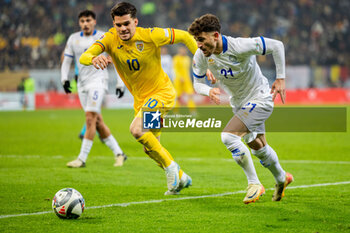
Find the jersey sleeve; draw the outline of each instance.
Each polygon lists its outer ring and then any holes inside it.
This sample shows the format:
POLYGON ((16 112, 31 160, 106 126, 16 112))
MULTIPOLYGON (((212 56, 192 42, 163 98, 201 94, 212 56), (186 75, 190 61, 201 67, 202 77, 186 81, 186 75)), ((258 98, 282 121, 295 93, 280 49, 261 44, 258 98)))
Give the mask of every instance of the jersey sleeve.
POLYGON ((92 45, 83 53, 79 59, 79 62, 82 64, 87 66, 92 65, 92 59, 97 56, 106 51, 107 52, 108 52, 110 47, 109 45, 111 44, 111 40, 113 40, 113 35, 110 31, 108 32, 107 32, 98 40, 92 45))
POLYGON ((111 30, 107 32, 102 35, 99 39, 95 41, 94 45, 97 45, 101 47, 103 52, 109 52, 109 49, 111 44, 113 40, 114 35, 112 31, 111 30))
POLYGON ((73 40, 71 35, 68 39, 64 52, 64 56, 71 57, 69 58, 74 58, 74 53, 73 48, 72 44, 73 46, 73 40))
POLYGON ((236 38, 234 42, 234 48, 238 55, 246 56, 257 55, 266 55, 266 46, 265 41, 263 37, 255 37, 253 38, 236 38))
POLYGON ((205 59, 201 53, 199 49, 198 49, 195 54, 193 58, 192 68, 193 72, 194 79, 195 78, 196 78, 200 79, 205 78, 207 69, 208 67, 207 63, 205 59))
POLYGON ((151 40, 153 41, 155 45, 159 47, 169 44, 173 44, 174 42, 174 29, 170 28, 158 28, 154 27, 156 28, 151 28, 150 31, 151 40))

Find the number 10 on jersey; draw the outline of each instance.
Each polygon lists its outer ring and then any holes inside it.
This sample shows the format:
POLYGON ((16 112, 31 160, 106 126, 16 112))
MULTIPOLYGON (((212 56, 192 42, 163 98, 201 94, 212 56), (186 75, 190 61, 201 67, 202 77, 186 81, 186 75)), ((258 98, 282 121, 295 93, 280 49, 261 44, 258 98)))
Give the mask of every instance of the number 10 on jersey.
POLYGON ((133 71, 138 71, 140 69, 140 65, 138 60, 136 59, 128 59, 127 62, 130 70, 133 71))

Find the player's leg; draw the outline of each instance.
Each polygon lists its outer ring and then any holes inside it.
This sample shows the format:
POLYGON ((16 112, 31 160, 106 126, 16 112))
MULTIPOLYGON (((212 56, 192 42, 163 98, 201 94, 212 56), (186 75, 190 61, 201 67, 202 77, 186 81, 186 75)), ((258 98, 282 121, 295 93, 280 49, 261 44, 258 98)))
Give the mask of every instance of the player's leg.
POLYGON ((259 199, 262 194, 264 194, 265 190, 263 186, 260 182, 257 176, 253 162, 248 148, 242 141, 242 137, 247 134, 248 130, 244 123, 236 116, 234 116, 225 127, 221 135, 222 141, 231 153, 233 158, 239 166, 241 166, 243 170, 246 175, 248 182, 248 187, 247 193, 243 201, 246 204, 253 202, 259 199))
POLYGON ((87 112, 85 113, 86 123, 86 131, 84 137, 82 141, 80 152, 77 159, 72 161, 68 163, 67 164, 68 167, 76 168, 81 167, 85 167, 85 165, 88 155, 89 154, 93 144, 93 139, 96 132, 97 113, 93 112, 87 112))
POLYGON ((78 90, 79 98, 82 106, 85 112, 86 126, 86 131, 84 137, 82 141, 80 152, 77 159, 66 164, 69 167, 76 168, 80 167, 84 167, 89 153, 92 147, 93 143, 93 139, 96 133, 97 117, 100 111, 101 106, 103 97, 103 89, 91 89, 85 90, 82 88, 84 90, 78 90))
MULTIPOLYGON (((173 191, 172 191, 169 190, 165 192, 165 195, 176 195, 180 194, 181 190, 185 188, 187 188, 192 185, 192 180, 190 176, 188 175, 180 168, 179 171, 179 179, 180 179, 178 188, 173 191)), ((152 132, 156 137, 158 140, 159 142, 160 140, 161 131, 160 130, 158 131, 152 131, 152 132)), ((151 157, 156 157, 152 154, 155 152, 151 151, 147 151, 149 152, 145 152, 151 157)), ((169 158, 173 161, 175 161, 170 153, 167 150, 169 158)), ((163 169, 164 169, 160 163, 158 163, 158 167, 159 166, 163 169)), ((145 150, 146 150, 145 146, 144 149, 145 150)))
POLYGON ((106 124, 104 123, 103 118, 101 114, 98 114, 96 127, 98 132, 99 132, 100 136, 105 144, 111 149, 115 156, 115 160, 116 160, 114 165, 115 167, 122 166, 127 157, 123 152, 118 143, 114 137, 111 133, 110 130, 106 124))
POLYGON ((79 138, 82 140, 84 137, 86 130, 86 125, 85 122, 79 134, 79 138))
POLYGON ((131 124, 130 129, 131 133, 135 138, 139 142, 145 147, 147 151, 149 151, 148 155, 158 163, 162 165, 162 166, 166 172, 167 179, 168 189, 172 191, 179 187, 179 168, 178 164, 169 157, 169 152, 163 147, 154 134, 150 131, 142 131, 142 118, 137 116, 136 116, 131 124))
POLYGON ((262 165, 266 168, 268 168, 273 175, 276 181, 275 192, 272 199, 274 201, 279 201, 284 195, 284 191, 287 185, 293 181, 293 177, 291 174, 284 171, 279 162, 277 154, 273 149, 273 148, 268 145, 266 139, 265 134, 258 134, 255 140, 247 144, 251 149, 252 154, 259 158, 262 165))

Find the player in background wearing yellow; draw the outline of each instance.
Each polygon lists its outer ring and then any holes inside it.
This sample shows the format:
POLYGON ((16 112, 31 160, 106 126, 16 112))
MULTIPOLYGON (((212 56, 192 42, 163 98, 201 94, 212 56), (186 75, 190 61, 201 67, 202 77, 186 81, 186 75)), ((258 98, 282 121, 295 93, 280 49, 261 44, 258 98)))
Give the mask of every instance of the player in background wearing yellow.
POLYGON ((137 27, 138 23, 136 16, 137 9, 131 4, 126 2, 122 2, 117 4, 112 8, 111 13, 114 27, 107 32, 88 49, 80 58, 80 63, 87 66, 94 65, 96 69, 105 69, 110 62, 113 62, 121 78, 133 96, 134 102, 135 117, 130 126, 130 131, 137 141, 142 144, 147 155, 154 160, 159 166, 165 170, 168 190, 164 195, 169 195, 178 194, 182 189, 191 185, 192 181, 190 177, 182 171, 169 152, 160 144, 160 132, 143 129, 142 106, 149 108, 147 109, 172 108, 176 97, 175 90, 170 80, 161 67, 160 52, 160 47, 165 45, 177 43, 184 43, 189 50, 193 53, 197 50, 196 42, 188 32, 171 28, 147 28, 137 27), (110 55, 111 59, 99 54, 106 52, 110 55))
POLYGON ((187 50, 185 47, 181 46, 178 48, 178 52, 173 58, 173 64, 175 76, 174 81, 174 85, 177 95, 176 107, 180 107, 180 103, 179 101, 181 97, 184 97, 185 102, 187 103, 187 107, 193 111, 196 108, 193 98, 194 91, 193 88, 190 74, 192 61, 191 62, 191 58, 187 55, 187 50))

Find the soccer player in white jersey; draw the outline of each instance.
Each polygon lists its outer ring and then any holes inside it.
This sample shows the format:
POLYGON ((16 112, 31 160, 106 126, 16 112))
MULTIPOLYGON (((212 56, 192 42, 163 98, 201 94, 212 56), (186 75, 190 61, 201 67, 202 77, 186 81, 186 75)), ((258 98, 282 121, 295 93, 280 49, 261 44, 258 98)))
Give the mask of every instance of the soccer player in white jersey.
MULTIPOLYGON (((127 157, 123 152, 107 126, 104 122, 101 113, 101 108, 103 99, 107 91, 108 85, 108 73, 107 69, 103 70, 98 70, 91 66, 84 66, 79 63, 79 59, 82 53, 86 51, 90 46, 105 33, 101 31, 95 30, 96 21, 96 17, 94 12, 87 10, 80 12, 78 17, 81 30, 80 32, 73 33, 68 39, 64 53, 64 57, 61 68, 61 80, 66 94, 71 93, 68 75, 72 60, 75 59, 77 65, 79 70, 78 85, 78 93, 81 104, 85 112, 86 122, 86 131, 82 143, 80 153, 77 159, 67 163, 67 166, 72 168, 85 167, 85 164, 93 143, 93 139, 97 130, 105 144, 113 151, 116 160, 114 166, 122 166, 127 157)), ((121 85, 116 91, 117 96, 122 97, 124 90, 121 85)))
POLYGON ((206 14, 195 20, 188 29, 189 33, 193 35, 197 42, 198 49, 195 54, 193 60, 194 86, 196 92, 210 97, 216 104, 220 104, 220 89, 207 86, 204 78, 208 67, 224 89, 231 97, 230 102, 235 114, 225 127, 221 135, 222 141, 231 153, 235 161, 243 168, 248 180, 247 193, 243 201, 246 204, 257 201, 261 195, 266 192, 259 180, 254 167, 248 147, 242 141, 242 137, 251 149, 252 154, 259 158, 262 165, 270 170, 276 181, 275 191, 273 195, 272 201, 280 201, 284 194, 286 186, 293 181, 293 176, 282 169, 276 153, 266 142, 264 121, 272 114, 275 96, 279 93, 284 104, 285 98, 285 66, 284 47, 282 42, 262 37, 250 38, 234 38, 220 34, 221 25, 218 18, 210 14, 206 14), (264 77, 256 61, 256 55, 265 55, 272 54, 276 67, 276 81, 272 84, 271 91, 266 77, 264 77))
POLYGON ((164 47, 161 47, 161 66, 165 72, 171 80, 171 81, 175 81, 174 80, 173 61, 172 56, 169 54, 168 49, 166 46, 162 46, 164 47))

